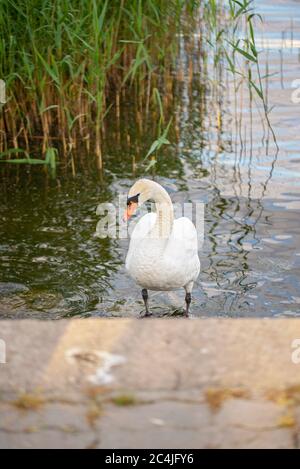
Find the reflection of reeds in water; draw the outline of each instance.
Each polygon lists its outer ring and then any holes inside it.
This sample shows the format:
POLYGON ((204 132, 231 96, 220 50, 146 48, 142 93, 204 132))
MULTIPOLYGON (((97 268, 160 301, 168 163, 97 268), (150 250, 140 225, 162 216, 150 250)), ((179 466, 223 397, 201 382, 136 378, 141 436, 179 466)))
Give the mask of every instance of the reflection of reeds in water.
MULTIPOLYGON (((206 167, 209 177, 209 187, 213 189, 213 199, 207 203, 207 240, 210 246, 207 254, 209 278, 219 286, 219 272, 223 267, 229 270, 228 263, 221 264, 223 246, 219 246, 220 227, 226 219, 231 226, 226 243, 233 256, 239 256, 241 261, 241 270, 235 274, 241 290, 253 287, 243 285, 248 267, 249 249, 242 246, 250 240, 254 246, 257 242, 256 228, 264 212, 263 199, 272 176, 278 152, 271 135, 273 131, 268 120, 269 108, 269 59, 268 50, 264 57, 265 63, 258 59, 255 43, 246 17, 242 18, 236 30, 236 23, 228 20, 228 15, 219 2, 215 13, 217 18, 223 18, 211 26, 208 21, 202 21, 197 32, 198 41, 191 40, 188 34, 183 36, 181 50, 186 51, 178 68, 185 71, 186 78, 182 82, 182 86, 177 115, 181 115, 176 132, 181 142, 181 153, 191 164, 193 177, 204 177, 206 167), (267 155, 265 168, 267 173, 261 185, 256 183, 256 170, 258 159, 267 155), (193 62, 192 87, 189 79, 191 65, 185 66, 187 52, 201 59, 193 62), (201 54, 196 55, 199 50, 199 38, 202 39, 201 54), (186 44, 189 40, 194 48, 191 52, 186 44), (243 46, 244 55, 236 49, 243 46), (233 153, 233 167, 225 161, 232 162, 233 153), (236 42, 241 37, 246 41, 236 42), (261 137, 262 145, 256 140, 261 137), (228 159, 223 155, 229 152, 228 159), (244 213, 241 221, 240 213, 244 213)), ((232 297, 227 305, 225 309, 231 309, 236 298, 232 297)))

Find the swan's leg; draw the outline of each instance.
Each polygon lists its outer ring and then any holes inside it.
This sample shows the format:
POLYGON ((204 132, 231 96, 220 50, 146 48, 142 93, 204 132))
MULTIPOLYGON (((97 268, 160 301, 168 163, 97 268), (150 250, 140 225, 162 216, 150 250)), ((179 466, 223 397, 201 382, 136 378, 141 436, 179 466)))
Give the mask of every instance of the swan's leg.
POLYGON ((185 312, 185 316, 188 317, 189 315, 189 309, 191 301, 191 294, 193 286, 193 282, 191 282, 191 283, 185 286, 186 295, 185 296, 186 308, 185 312))
POLYGON ((142 289, 142 296, 144 301, 146 312, 145 316, 150 316, 151 314, 149 310, 148 303, 148 293, 147 289, 142 289))
POLYGON ((190 292, 186 292, 185 300, 186 304, 186 308, 185 315, 187 318, 189 315, 189 308, 191 301, 191 294, 190 292))

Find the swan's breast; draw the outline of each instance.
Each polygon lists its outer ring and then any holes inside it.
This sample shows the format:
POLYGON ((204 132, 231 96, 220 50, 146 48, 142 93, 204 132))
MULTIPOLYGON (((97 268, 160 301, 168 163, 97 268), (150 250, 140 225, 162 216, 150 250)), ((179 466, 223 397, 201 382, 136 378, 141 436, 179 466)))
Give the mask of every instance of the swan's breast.
POLYGON ((142 241, 137 245, 130 248, 129 257, 126 262, 126 267, 133 278, 142 287, 154 290, 174 290, 182 287, 198 276, 200 267, 198 256, 191 259, 187 258, 186 253, 182 252, 182 247, 179 242, 174 252, 170 252, 166 247, 166 241, 160 240, 151 240, 147 239, 142 241))

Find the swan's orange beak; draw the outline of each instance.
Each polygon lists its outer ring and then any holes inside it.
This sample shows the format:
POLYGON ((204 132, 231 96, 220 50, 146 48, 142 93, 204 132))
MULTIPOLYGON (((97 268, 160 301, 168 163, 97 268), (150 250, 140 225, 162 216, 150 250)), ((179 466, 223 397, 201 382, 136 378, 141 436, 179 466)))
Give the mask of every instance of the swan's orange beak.
POLYGON ((128 221, 135 212, 137 208, 138 204, 134 202, 130 202, 126 209, 124 213, 123 218, 124 221, 128 221))

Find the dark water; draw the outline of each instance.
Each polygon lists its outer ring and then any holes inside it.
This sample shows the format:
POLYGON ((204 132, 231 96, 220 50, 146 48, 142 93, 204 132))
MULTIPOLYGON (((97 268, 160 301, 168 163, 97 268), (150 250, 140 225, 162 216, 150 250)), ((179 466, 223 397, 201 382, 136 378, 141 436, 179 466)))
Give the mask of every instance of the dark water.
MULTIPOLYGON (((250 102, 247 92, 233 94, 233 84, 224 73, 221 104, 209 86, 203 92, 198 72, 191 78, 188 72, 189 57, 183 37, 180 61, 184 75, 179 81, 173 106, 177 129, 169 136, 172 143, 159 158, 154 171, 146 174, 159 182, 169 191, 173 202, 203 201, 205 205, 205 243, 200 253, 201 273, 195 288, 192 309, 193 316, 295 316, 300 314, 300 137, 300 105, 292 101, 293 80, 300 77, 300 3, 292 1, 272 2, 265 0, 256 4, 266 19, 264 30, 257 33, 261 43, 261 60, 273 74, 268 81, 268 101, 275 106, 270 116, 280 150, 276 148, 261 115, 261 107, 250 102)), ((104 150, 104 171, 100 175, 92 162, 77 165, 77 173, 74 178, 66 173, 62 165, 55 180, 38 168, 11 168, 9 178, 4 178, 2 169, 0 192, 0 318, 35 318, 54 319, 73 316, 138 316, 143 309, 139 290, 123 268, 129 240, 101 239, 94 235, 97 222, 96 207, 101 201, 117 203, 119 194, 126 192, 138 177, 145 174, 145 167, 138 164, 153 142, 153 131, 150 117, 147 128, 140 136, 130 101, 123 104, 120 126, 116 125, 114 114, 110 117, 104 150)), ((151 292, 151 309, 158 316, 172 316, 182 313, 183 292, 151 292)))

